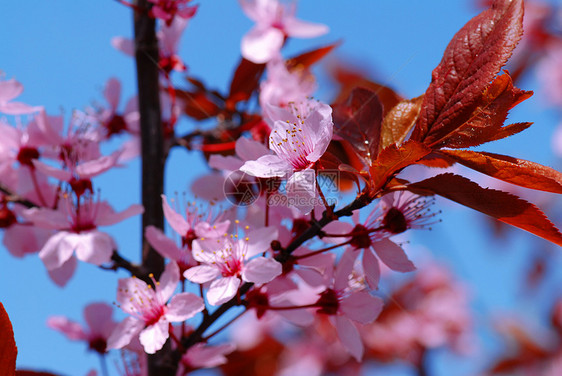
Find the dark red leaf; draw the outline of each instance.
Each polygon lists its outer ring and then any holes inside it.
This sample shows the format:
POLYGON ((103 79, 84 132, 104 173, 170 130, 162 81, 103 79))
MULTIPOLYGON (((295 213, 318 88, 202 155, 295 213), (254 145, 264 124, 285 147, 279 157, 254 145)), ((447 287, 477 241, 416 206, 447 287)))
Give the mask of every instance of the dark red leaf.
POLYGON ((372 165, 369 170, 371 182, 371 193, 375 194, 389 182, 392 177, 406 167, 415 163, 432 151, 424 144, 414 141, 407 141, 399 147, 393 144, 382 150, 379 154, 377 160, 373 161, 372 165))
POLYGON ((496 78, 489 87, 485 90, 477 104, 479 104, 469 120, 441 139, 433 142, 430 146, 437 148, 445 147, 456 148, 463 148, 475 146, 507 137, 524 130, 529 127, 532 123, 519 123, 506 126, 503 126, 508 114, 509 110, 519 103, 527 99, 532 95, 532 91, 523 91, 513 86, 512 80, 507 72, 496 78))
POLYGON ((235 72, 231 82, 227 103, 227 108, 231 110, 234 109, 234 105, 240 101, 243 101, 249 99, 254 91, 258 89, 259 82, 265 68, 265 64, 257 64, 243 58, 242 58, 235 72))
POLYGON ((532 204, 512 194, 496 190, 484 188, 466 178, 450 173, 446 173, 409 185, 412 191, 421 190, 442 196, 458 203, 496 218, 503 222, 522 229, 557 244, 562 246, 562 234, 548 219, 542 211, 532 204))
POLYGON ((437 142, 469 120, 477 107, 484 91, 511 55, 522 34, 523 4, 522 0, 495 0, 491 7, 470 20, 453 38, 445 50, 442 60, 432 73, 432 81, 425 94, 419 120, 412 137, 429 145, 437 142))
POLYGON ((380 139, 380 134, 383 108, 376 94, 369 89, 363 88, 355 88, 347 99, 345 103, 334 106, 333 116, 334 126, 334 133, 338 136, 347 141, 354 147, 359 157, 363 159, 366 165, 370 165, 371 161, 377 157, 380 139))
POLYGON ((390 110, 386 115, 383 120, 381 132, 381 142, 379 146, 379 151, 393 144, 400 145, 405 139, 414 126, 418 117, 423 97, 421 96, 410 100, 405 100, 399 103, 390 110))
POLYGON ((0 302, 0 376, 14 376, 15 372, 17 352, 17 348, 15 343, 13 330, 12 327, 11 322, 6 311, 5 312, 4 306, 0 302))
POLYGON ((441 150, 440 152, 451 158, 457 162, 465 166, 498 179, 527 188, 556 193, 562 193, 562 174, 555 170, 537 163, 502 155, 490 153, 464 150, 441 150))
POLYGON ((335 43, 310 51, 306 52, 295 57, 291 58, 286 61, 286 65, 289 70, 299 67, 308 68, 320 60, 332 51, 336 47, 341 43, 335 43))
POLYGON ((375 92, 383 106, 383 115, 387 113, 403 99, 403 98, 392 89, 379 83, 368 79, 366 73, 351 69, 346 65, 341 64, 336 66, 331 69, 331 72, 336 82, 340 84, 341 88, 339 93, 333 103, 342 103, 348 98, 353 89, 357 87, 362 87, 367 88, 375 92))

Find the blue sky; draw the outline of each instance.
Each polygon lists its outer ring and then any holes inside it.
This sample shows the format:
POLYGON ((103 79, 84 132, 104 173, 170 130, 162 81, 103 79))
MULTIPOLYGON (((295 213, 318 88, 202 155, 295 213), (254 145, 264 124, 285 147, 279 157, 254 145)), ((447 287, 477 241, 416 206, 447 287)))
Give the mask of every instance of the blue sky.
MULTIPOLYGON (((114 50, 109 43, 112 36, 132 36, 132 16, 130 10, 114 1, 83 1, 58 0, 37 2, 11 1, 3 4, 0 26, 2 49, 0 68, 8 78, 17 78, 26 88, 20 100, 33 105, 44 105, 50 114, 65 114, 67 119, 73 110, 103 101, 102 91, 107 78, 116 77, 123 83, 122 107, 135 90, 134 60, 114 50)), ((329 34, 313 40, 291 40, 283 54, 290 56, 309 49, 338 41, 343 42, 333 56, 370 68, 374 76, 409 98, 421 94, 429 83, 432 69, 438 64, 445 46, 456 31, 477 12, 471 1, 356 0, 352 2, 308 0, 299 2, 298 15, 303 19, 327 24, 331 29, 329 34)), ((82 322, 82 307, 93 301, 114 302, 117 277, 127 277, 125 273, 104 272, 89 264, 80 264, 76 274, 66 288, 60 289, 50 281, 40 260, 34 256, 16 260, 0 247, 0 298, 11 317, 19 350, 18 366, 49 370, 68 375, 85 375, 88 370, 98 367, 97 356, 85 351, 85 345, 72 343, 45 326, 46 317, 62 314, 82 322)), ((487 318, 496 311, 517 310, 528 318, 538 318, 546 308, 544 304, 530 306, 531 297, 521 297, 517 284, 528 253, 527 248, 545 244, 520 231, 505 244, 489 240, 489 226, 480 215, 448 203, 444 208, 443 222, 428 234, 416 235, 412 243, 425 245, 439 259, 452 266, 453 270, 474 289, 474 306, 479 324, 486 325, 487 318)), ((234 65, 239 60, 239 40, 253 24, 243 14, 236 1, 199 1, 200 9, 183 36, 180 53, 193 75, 204 80, 211 87, 226 91, 234 65)), ((503 152, 549 165, 555 164, 547 147, 555 122, 554 114, 541 107, 539 92, 509 118, 513 121, 534 121, 536 125, 523 135, 486 150, 503 152)), ((97 181, 103 195, 119 210, 139 201, 139 162, 134 162, 125 168, 105 174, 97 181)), ((167 169, 166 187, 167 193, 187 191, 190 182, 206 170, 199 155, 176 150, 167 169)), ((133 218, 109 230, 125 255, 134 260, 139 252, 139 218, 133 218)), ((318 99, 330 100, 329 83, 321 79, 318 99)), ((445 354, 434 366, 441 376, 449 359, 445 354)), ((523 82, 523 89, 535 89, 533 78, 523 82)), ((551 295, 543 290, 536 298, 546 302, 551 295)), ((183 78, 176 74, 174 81, 181 84, 183 78)))

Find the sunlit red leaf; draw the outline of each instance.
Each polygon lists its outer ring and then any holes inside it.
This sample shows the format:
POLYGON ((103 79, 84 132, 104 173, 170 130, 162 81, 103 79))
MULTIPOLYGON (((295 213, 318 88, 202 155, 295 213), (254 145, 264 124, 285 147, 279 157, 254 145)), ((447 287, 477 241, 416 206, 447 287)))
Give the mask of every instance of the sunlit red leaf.
POLYGON ((522 229, 552 242, 558 245, 562 245, 562 234, 549 220, 542 211, 532 204, 512 194, 496 190, 484 188, 466 178, 450 173, 446 173, 409 185, 412 190, 421 190, 442 196, 460 204, 496 218, 503 222, 522 229))
POLYGON ((373 91, 363 88, 355 88, 347 99, 345 103, 334 106, 333 116, 334 126, 334 133, 352 145, 359 156, 364 160, 366 165, 370 165, 370 161, 377 157, 380 139, 380 129, 382 121, 382 106, 377 96, 373 91))
POLYGON ((400 145, 414 126, 418 117, 423 97, 421 96, 410 100, 405 100, 399 103, 390 110, 386 115, 383 120, 381 132, 381 142, 378 148, 381 150, 392 144, 400 145))
POLYGON ((433 142, 431 146, 435 148, 447 147, 454 148, 463 148, 475 146, 488 142, 504 138, 520 132, 529 127, 533 123, 519 123, 503 126, 508 114, 509 110, 519 103, 527 99, 532 95, 532 91, 523 91, 513 86, 512 80, 507 72, 495 79, 489 87, 485 90, 480 99, 477 106, 469 120, 441 139, 433 142))
POLYGON ((341 43, 335 43, 310 51, 306 52, 295 57, 291 58, 286 61, 287 68, 290 70, 296 67, 300 67, 309 68, 315 63, 319 61, 332 51, 336 47, 341 43))
POLYGON ((562 193, 562 173, 540 164, 503 155, 465 150, 441 150, 442 153, 459 163, 467 167, 501 180, 527 188, 556 193, 562 193))
POLYGON ((1 302, 0 305, 0 376, 11 376, 15 375, 16 360, 17 354, 17 349, 14 338, 14 335, 10 319, 1 302))
POLYGON ((375 194, 397 173, 404 168, 415 163, 432 151, 426 145, 413 141, 407 141, 399 147, 393 144, 384 149, 380 152, 378 158, 373 163, 369 170, 371 181, 371 192, 375 194))
POLYGON ((230 85, 229 94, 226 103, 228 109, 233 110, 236 103, 249 99, 254 91, 256 91, 259 85, 259 81, 265 69, 265 64, 257 64, 243 58, 242 58, 235 72, 230 85))
POLYGON ((383 107, 383 114, 387 113, 396 105, 404 99, 392 89, 368 78, 367 77, 366 73, 351 69, 346 65, 340 64, 330 70, 337 83, 339 83, 341 87, 339 93, 333 102, 336 103, 342 103, 348 98, 353 89, 357 87, 362 87, 367 88, 376 93, 383 107))
POLYGON ((440 140, 468 121, 480 103, 484 91, 506 62, 522 35, 523 4, 521 0, 495 0, 490 9, 484 11, 469 21, 452 39, 445 51, 441 63, 432 71, 432 81, 425 94, 419 120, 411 138, 431 145, 440 140))

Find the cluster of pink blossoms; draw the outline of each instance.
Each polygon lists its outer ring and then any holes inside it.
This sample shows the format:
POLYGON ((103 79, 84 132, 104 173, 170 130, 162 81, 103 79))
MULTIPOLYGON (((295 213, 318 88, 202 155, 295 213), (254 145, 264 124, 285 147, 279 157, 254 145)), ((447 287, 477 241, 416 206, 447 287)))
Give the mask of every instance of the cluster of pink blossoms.
MULTIPOLYGON (((177 376, 226 363, 228 354, 243 351, 243 339, 234 337, 230 343, 213 344, 216 332, 208 333, 204 324, 217 312, 237 306, 252 314, 263 325, 292 325, 305 333, 314 325, 320 334, 303 340, 289 355, 278 375, 289 375, 304 369, 324 371, 318 364, 331 362, 326 353, 344 361, 361 361, 367 353, 377 351, 367 333, 390 329, 373 325, 383 310, 383 299, 376 295, 381 277, 381 263, 398 272, 413 272, 416 267, 393 237, 410 229, 425 228, 436 221, 429 209, 432 202, 409 193, 388 193, 375 201, 366 220, 360 220, 360 209, 349 210, 352 222, 334 214, 334 205, 328 205, 319 181, 326 170, 321 161, 333 141, 334 125, 331 106, 311 97, 317 85, 308 67, 291 67, 280 52, 288 37, 316 37, 329 31, 326 26, 297 20, 294 5, 274 0, 240 0, 243 12, 257 24, 241 40, 241 53, 245 61, 263 67, 267 78, 259 84, 260 122, 269 135, 265 144, 244 134, 236 140, 233 155, 210 155, 209 166, 217 170, 218 180, 200 179, 192 189, 217 202, 225 198, 225 174, 237 173, 251 175, 262 187, 254 204, 239 212, 236 206, 216 216, 190 204, 180 210, 182 203, 161 195, 163 216, 174 234, 169 236, 161 229, 151 225, 143 229, 145 240, 165 261, 165 270, 157 278, 143 265, 125 264, 132 277, 119 279, 115 304, 128 316, 119 322, 113 320, 111 307, 103 303, 90 304, 84 311, 87 328, 58 315, 47 322, 72 340, 84 340, 91 349, 103 355, 116 348, 138 360, 162 350, 168 340, 177 356, 177 376), (318 238, 298 240, 316 225, 320 230, 318 238), (287 205, 277 205, 270 199, 284 197, 287 205), (324 346, 331 349, 322 355, 312 349, 324 346), (307 356, 290 364, 300 350, 307 356), (192 324, 202 317, 202 331, 192 324)), ((37 252, 55 283, 62 286, 69 282, 79 260, 111 270, 123 266, 118 243, 99 227, 108 226, 144 212, 142 205, 135 204, 117 213, 94 187, 95 177, 139 155, 140 131, 137 97, 131 98, 120 112, 121 84, 111 77, 102 92, 107 105, 93 105, 84 112, 77 112, 65 128, 63 118, 50 116, 41 108, 13 101, 23 89, 15 80, 0 81, 0 113, 31 118, 25 126, 14 127, 0 120, 0 129, 6 136, 0 143, 0 226, 5 228, 4 243, 15 256, 37 252), (104 156, 99 145, 121 133, 130 136, 119 149, 104 156)), ((157 34, 160 48, 161 98, 164 105, 167 142, 175 135, 174 125, 181 105, 171 84, 170 73, 187 69, 178 54, 179 39, 197 8, 185 0, 151 0, 150 16, 163 21, 157 34)), ((129 56, 136 55, 133 41, 116 37, 111 44, 129 56)), ((144 374, 147 362, 139 360, 134 373, 144 374)))

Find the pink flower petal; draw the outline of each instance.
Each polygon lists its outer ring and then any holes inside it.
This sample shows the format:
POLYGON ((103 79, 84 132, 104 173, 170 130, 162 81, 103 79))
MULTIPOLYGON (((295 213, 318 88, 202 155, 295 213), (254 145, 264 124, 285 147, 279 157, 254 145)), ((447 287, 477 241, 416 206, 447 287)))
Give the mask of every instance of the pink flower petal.
POLYGON ((190 268, 184 272, 184 277, 190 281, 196 283, 202 284, 213 280, 220 276, 220 271, 215 267, 208 265, 200 265, 198 266, 194 266, 190 268))
POLYGON ((268 250, 272 241, 278 239, 278 230, 274 227, 270 226, 254 230, 248 232, 247 237, 248 239, 247 243, 246 260, 256 255, 264 252, 268 250))
POLYGON ((82 163, 76 167, 76 171, 78 175, 82 178, 89 179, 102 173, 116 166, 121 154, 121 151, 116 151, 110 155, 101 157, 100 158, 82 163))
POLYGON ((120 51, 129 56, 134 57, 135 55, 135 49, 134 42, 133 40, 122 37, 115 37, 111 39, 111 45, 116 49, 120 51))
POLYGON ((240 137, 236 142, 235 146, 235 150, 236 154, 242 161, 255 160, 264 155, 272 153, 260 142, 255 141, 245 137, 240 137))
POLYGON ((176 244, 176 242, 169 238, 159 229, 153 226, 148 226, 145 230, 145 237, 151 246, 164 257, 173 260, 177 262, 182 258, 184 253, 176 244))
POLYGON ((153 354, 157 351, 161 349, 168 338, 169 334, 168 328, 169 324, 166 320, 162 319, 154 324, 149 326, 140 332, 139 339, 146 353, 153 354))
POLYGON ((285 176, 293 171, 292 166, 286 161, 276 155, 269 155, 269 154, 261 157, 254 161, 246 161, 240 169, 241 171, 253 176, 260 177, 281 177, 285 176))
POLYGON ((282 273, 282 265, 274 259, 262 257, 258 257, 251 260, 243 266, 242 278, 244 281, 251 282, 258 284, 263 284, 271 281, 282 273))
POLYGON ((308 169, 306 170, 298 171, 291 175, 287 182, 286 186, 288 201, 290 205, 295 207, 304 214, 310 213, 315 206, 317 194, 316 189, 315 173, 314 170, 308 169))
POLYGON ((334 280, 334 288, 337 290, 344 290, 348 286, 349 276, 352 272, 355 260, 357 257, 357 251, 351 248, 347 248, 343 254, 338 262, 335 273, 334 280))
POLYGON ((365 249, 363 253, 363 257, 362 262, 363 268, 365 275, 366 281, 370 289, 377 289, 380 279, 380 266, 378 260, 371 249, 365 249))
POLYGON ((23 91, 23 85, 19 82, 14 79, 8 79, 10 80, 0 81, 0 102, 6 102, 11 100, 15 98, 20 95, 23 91))
POLYGON ((229 343, 216 346, 211 346, 201 343, 199 343, 189 348, 182 358, 182 362, 194 368, 209 368, 216 367, 227 362, 226 354, 233 352, 236 348, 233 344, 229 343))
POLYGON ((56 269, 62 266, 66 261, 72 257, 74 250, 73 245, 65 240, 71 234, 65 231, 62 231, 55 234, 49 238, 39 253, 39 256, 48 270, 56 269))
POLYGON ((138 215, 143 213, 144 209, 142 205, 137 204, 133 204, 123 211, 119 212, 114 212, 111 208, 111 211, 107 211, 102 214, 100 209, 98 212, 98 215, 95 219, 95 224, 99 226, 109 226, 122 221, 130 217, 138 215))
POLYGON ((297 19, 293 17, 287 17, 284 21, 284 29, 288 36, 292 37, 303 38, 311 38, 320 36, 325 34, 329 32, 329 27, 325 25, 321 24, 304 21, 297 19))
POLYGON ((241 52, 243 57, 257 64, 262 64, 267 62, 273 58, 280 51, 284 41, 284 35, 282 31, 276 28, 270 27, 264 27, 256 26, 243 36, 241 43, 241 52))
POLYGON ((201 312, 205 307, 203 299, 191 293, 179 293, 181 294, 174 295, 170 301, 167 305, 168 309, 165 315, 167 320, 171 322, 180 322, 188 319, 192 317, 199 312, 201 312))
POLYGON ((230 171, 234 171, 239 169, 244 163, 241 159, 233 156, 224 156, 216 154, 212 154, 209 159, 209 167, 214 168, 219 170, 230 171))
POLYGON ((360 291, 351 294, 351 295, 341 301, 340 308, 343 313, 349 318, 362 324, 372 323, 378 316, 382 310, 383 306, 383 302, 379 297, 375 297, 364 291, 360 291))
POLYGON ((342 344, 353 357, 359 362, 361 362, 364 350, 364 347, 358 331, 356 327, 350 320, 343 316, 337 315, 335 318, 336 330, 342 344))
POLYGON ((23 210, 21 214, 23 218, 31 222, 35 225, 42 228, 55 230, 60 229, 66 229, 70 227, 69 221, 66 215, 61 211, 57 211, 49 209, 43 208, 30 208, 30 209, 23 210))
POLYGON ((0 112, 10 115, 19 115, 28 114, 40 111, 44 108, 40 106, 31 106, 27 104, 19 102, 10 102, 6 103, 0 104, 0 112))
POLYGON ((161 276, 159 280, 159 284, 157 287, 157 293, 160 297, 162 302, 167 302, 174 292, 179 282, 179 268, 176 262, 172 261, 167 264, 164 271, 161 276))
POLYGON ((71 340, 85 340, 87 337, 81 325, 73 321, 69 320, 63 316, 54 316, 47 319, 47 326, 52 329, 59 331, 71 340))
POLYGON ((183 217, 182 215, 178 214, 175 210, 171 208, 167 201, 166 195, 161 195, 164 215, 167 221, 172 228, 181 236, 185 236, 191 227, 183 217))
POLYGON ((206 295, 208 302, 212 305, 216 306, 224 303, 228 301, 233 298, 236 294, 239 286, 241 282, 237 277, 227 277, 216 280, 212 282, 206 295))
MULTIPOLYGON (((220 173, 209 173, 211 174, 204 175, 200 177, 193 182, 191 186, 191 190, 195 196, 201 199, 209 201, 222 201, 226 199, 224 189, 225 177, 220 173)), ((212 155, 212 157, 216 155, 212 155)))
POLYGON ((48 274, 51 279, 57 286, 62 287, 66 285, 73 275, 77 267, 77 261, 76 257, 71 257, 59 267, 51 270, 47 270, 48 274))
POLYGON ((112 112, 115 112, 118 106, 121 94, 121 85, 118 79, 111 77, 106 83, 103 94, 106 100, 110 106, 112 112))
POLYGON ((122 348, 130 343, 133 337, 140 333, 144 326, 144 322, 136 318, 132 317, 127 317, 120 323, 117 326, 110 336, 107 341, 107 349, 118 349, 122 348))
POLYGON ((70 243, 74 245, 76 252, 76 256, 79 260, 96 265, 100 265, 109 262, 114 249, 116 248, 112 238, 108 234, 97 231, 92 231, 87 233, 73 234, 67 236, 66 240, 70 243))
POLYGON ((388 267, 395 271, 404 272, 410 272, 416 269, 413 263, 410 261, 402 248, 388 239, 384 239, 373 244, 373 247, 381 261, 385 263, 388 267))
POLYGON ((113 312, 113 308, 111 305, 101 302, 97 303, 92 303, 86 306, 84 310, 84 317, 86 322, 90 329, 92 333, 103 334, 105 331, 107 326, 113 326, 113 322, 112 318, 113 312))

